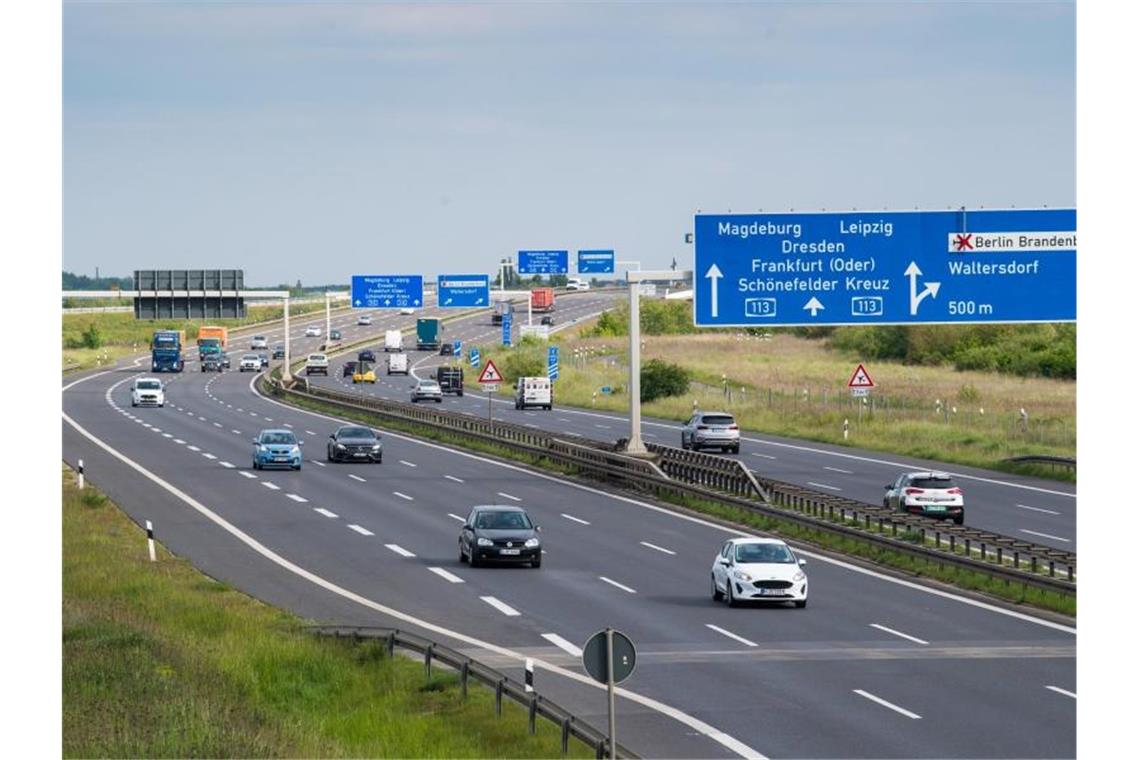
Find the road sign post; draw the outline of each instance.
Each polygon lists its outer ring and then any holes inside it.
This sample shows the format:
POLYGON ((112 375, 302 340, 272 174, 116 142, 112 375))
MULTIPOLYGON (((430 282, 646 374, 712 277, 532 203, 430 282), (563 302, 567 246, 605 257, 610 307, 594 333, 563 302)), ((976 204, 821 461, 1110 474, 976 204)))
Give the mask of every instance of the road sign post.
POLYGON ((966 323, 1076 321, 1076 209, 965 210, 941 211, 697 215, 693 323, 706 327, 966 323))
POLYGON ((493 361, 489 359, 486 365, 481 372, 477 380, 481 387, 487 392, 488 404, 488 420, 492 420, 492 400, 494 393, 498 392, 503 378, 493 361))
POLYGON ((616 730, 615 685, 627 679, 636 668, 636 650, 631 640, 622 633, 608 627, 590 637, 584 646, 582 652, 583 666, 591 677, 607 686, 609 737, 609 756, 616 759, 616 730))

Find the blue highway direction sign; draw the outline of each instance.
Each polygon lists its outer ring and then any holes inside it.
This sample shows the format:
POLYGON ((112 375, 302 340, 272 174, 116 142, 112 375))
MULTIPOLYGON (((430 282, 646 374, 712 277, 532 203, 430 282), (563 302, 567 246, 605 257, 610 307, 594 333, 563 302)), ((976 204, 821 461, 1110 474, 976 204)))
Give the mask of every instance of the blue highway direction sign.
POLYGON ((439 275, 437 279, 437 305, 442 308, 457 308, 486 306, 490 305, 489 294, 489 276, 484 274, 473 274, 471 275, 439 275))
POLYGON ((696 216, 694 323, 699 326, 760 326, 1075 321, 1076 317, 1076 209, 794 213, 696 216))
POLYGON ((517 270, 519 274, 568 274, 568 250, 519 250, 518 255, 518 266, 517 270))
POLYGON ((423 279, 421 275, 353 275, 351 293, 352 306, 358 308, 392 308, 419 307, 423 305, 423 279))
POLYGON ((552 381, 557 380, 559 376, 559 350, 558 346, 552 346, 548 348, 548 378, 552 381))
POLYGON ((582 274, 591 273, 613 273, 615 269, 615 252, 611 250, 578 250, 578 256, 577 273, 582 274))
POLYGON ((502 319, 502 345, 509 348, 512 344, 511 339, 512 314, 509 312, 503 314, 502 319))

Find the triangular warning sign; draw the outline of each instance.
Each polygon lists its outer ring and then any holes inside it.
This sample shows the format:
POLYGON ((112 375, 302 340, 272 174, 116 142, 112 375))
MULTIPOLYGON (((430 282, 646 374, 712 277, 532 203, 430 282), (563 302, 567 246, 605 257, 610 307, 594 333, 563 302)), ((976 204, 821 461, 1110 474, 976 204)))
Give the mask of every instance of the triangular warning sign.
POLYGON ((481 372, 478 378, 478 383, 501 383, 504 379, 492 360, 488 360, 484 368, 481 372))
POLYGON ((870 388, 874 387, 874 383, 867 372, 863 364, 859 364, 848 383, 848 387, 853 388, 870 388))

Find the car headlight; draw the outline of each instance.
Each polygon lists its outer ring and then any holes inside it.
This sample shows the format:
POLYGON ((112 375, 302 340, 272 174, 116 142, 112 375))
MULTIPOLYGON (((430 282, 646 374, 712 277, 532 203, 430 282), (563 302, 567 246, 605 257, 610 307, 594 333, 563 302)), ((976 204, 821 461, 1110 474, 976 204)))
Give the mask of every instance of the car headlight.
POLYGON ((379 451, 381 448, 381 444, 377 443, 372 446, 372 451, 379 451))
POLYGON ((345 447, 343 444, 339 443, 337 443, 335 447, 338 449, 345 449, 345 447))
POLYGON ((540 542, 538 538, 530 538, 524 543, 525 548, 533 548, 538 547, 540 542))
POLYGON ((748 582, 752 580, 751 576, 747 573, 738 570, 734 572, 734 577, 739 580, 748 582))
POLYGON ((477 545, 482 546, 493 546, 493 541, 486 538, 481 537, 477 539, 477 545))
POLYGON ((797 571, 792 578, 793 582, 798 582, 802 581, 806 579, 806 574, 802 571, 797 571))

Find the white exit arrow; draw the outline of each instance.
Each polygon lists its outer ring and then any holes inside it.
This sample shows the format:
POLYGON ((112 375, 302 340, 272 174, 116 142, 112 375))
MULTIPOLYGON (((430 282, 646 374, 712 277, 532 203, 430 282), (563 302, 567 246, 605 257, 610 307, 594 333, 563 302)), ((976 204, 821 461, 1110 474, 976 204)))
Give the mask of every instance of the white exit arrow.
POLYGON ((819 302, 817 298, 813 296, 805 305, 803 308, 811 311, 811 316, 816 317, 819 310, 825 309, 822 303, 819 302))
POLYGON ((927 282, 922 293, 917 293, 917 279, 922 273, 916 263, 912 261, 904 273, 910 280, 910 315, 916 315, 920 304, 926 296, 936 297, 940 287, 940 282, 927 282))
POLYGON ((714 262, 707 271, 705 277, 710 280, 711 298, 711 302, 710 317, 717 318, 719 313, 718 304, 718 280, 724 275, 714 262))

